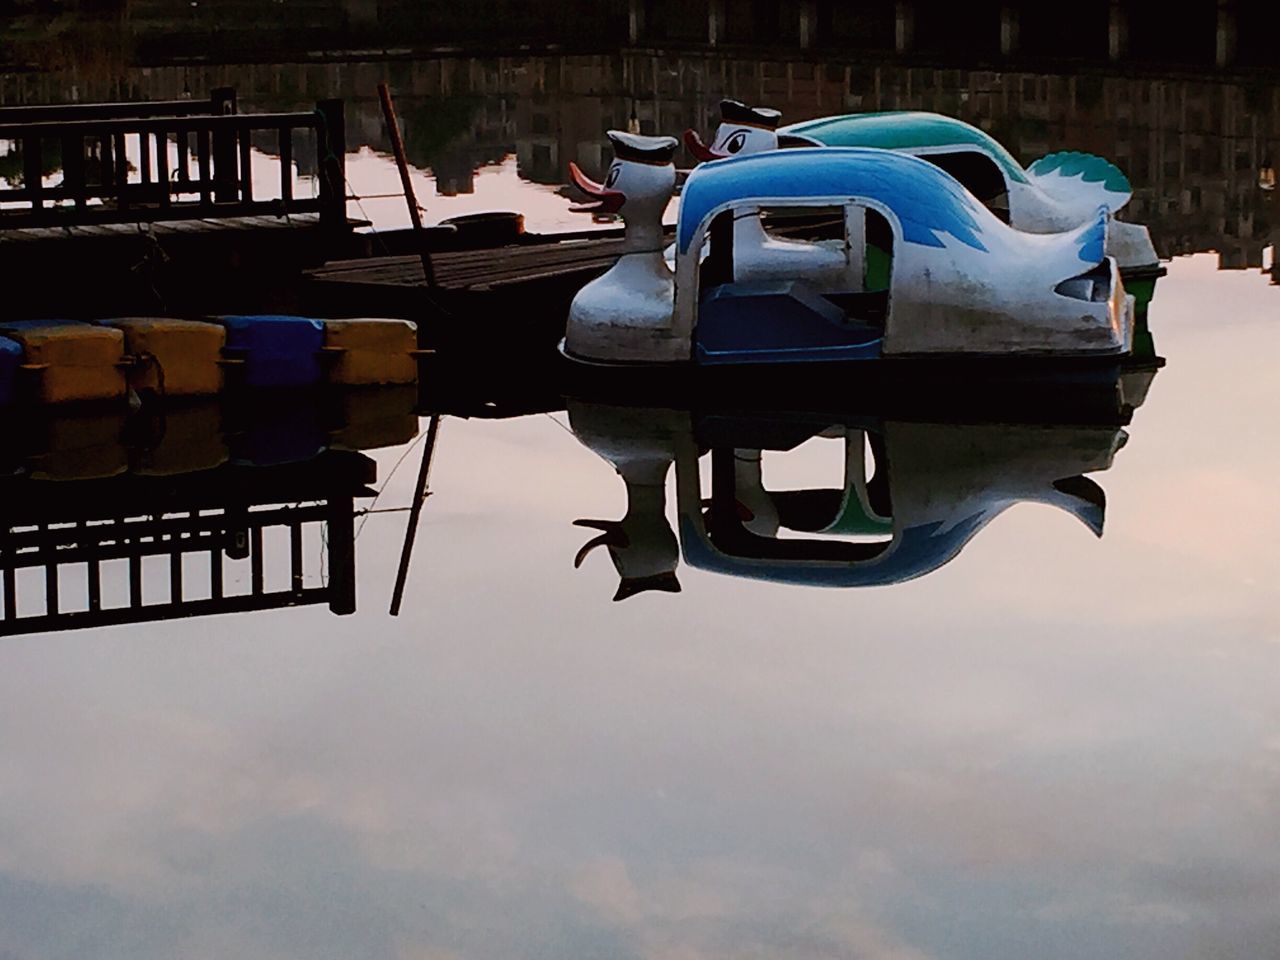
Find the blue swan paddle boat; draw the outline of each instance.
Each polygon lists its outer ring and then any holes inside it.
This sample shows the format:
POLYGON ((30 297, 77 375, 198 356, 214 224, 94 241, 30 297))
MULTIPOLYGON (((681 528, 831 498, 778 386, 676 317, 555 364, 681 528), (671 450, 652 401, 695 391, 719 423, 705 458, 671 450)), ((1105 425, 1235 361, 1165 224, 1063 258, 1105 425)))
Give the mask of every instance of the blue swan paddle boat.
POLYGON ((998 219, 945 171, 916 157, 875 148, 815 148, 772 151, 707 164, 694 170, 685 183, 677 228, 674 272, 664 259, 660 218, 674 188, 676 140, 609 132, 616 157, 603 186, 570 169, 579 188, 622 216, 626 226, 624 252, 615 266, 580 290, 570 308, 563 351, 570 359, 596 365, 810 365, 815 361, 849 361, 868 368, 892 360, 896 373, 923 360, 1050 361, 1060 364, 1102 363, 1114 367, 1131 353, 1135 317, 1114 259, 1104 253, 1111 220, 1105 206, 1069 233, 1035 235, 1017 231, 998 219), (734 220, 762 210, 825 211, 838 217, 844 270, 815 277, 797 271, 792 280, 739 275, 734 220), (891 268, 885 289, 867 289, 867 248, 872 244, 891 253, 891 268))
MULTIPOLYGON (((1116 214, 1132 199, 1132 188, 1127 178, 1113 163, 1095 155, 1073 151, 1056 152, 1024 168, 999 142, 977 127, 948 116, 913 110, 830 116, 778 128, 779 112, 768 108, 752 108, 733 100, 721 101, 721 122, 709 146, 693 130, 686 130, 684 137, 689 152, 702 162, 796 146, 867 147, 891 150, 922 157, 948 171, 978 198, 1008 218, 1008 223, 1017 230, 1035 234, 1064 232, 1091 220, 1100 205, 1116 214)), ((1115 257, 1127 281, 1161 273, 1159 259, 1145 226, 1116 220, 1112 224, 1106 253, 1115 257)))

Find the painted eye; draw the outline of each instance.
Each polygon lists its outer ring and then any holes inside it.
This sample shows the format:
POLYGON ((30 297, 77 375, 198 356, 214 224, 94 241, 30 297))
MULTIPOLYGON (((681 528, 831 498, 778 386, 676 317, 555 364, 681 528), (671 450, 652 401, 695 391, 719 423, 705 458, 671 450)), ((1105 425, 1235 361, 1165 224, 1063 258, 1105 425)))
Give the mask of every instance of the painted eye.
POLYGON ((608 173, 604 185, 607 188, 612 188, 616 183, 619 177, 621 170, 620 165, 612 165, 608 173))
POLYGON ((746 130, 739 130, 730 136, 726 141, 723 150, 730 154, 736 154, 742 150, 745 145, 748 134, 746 130))

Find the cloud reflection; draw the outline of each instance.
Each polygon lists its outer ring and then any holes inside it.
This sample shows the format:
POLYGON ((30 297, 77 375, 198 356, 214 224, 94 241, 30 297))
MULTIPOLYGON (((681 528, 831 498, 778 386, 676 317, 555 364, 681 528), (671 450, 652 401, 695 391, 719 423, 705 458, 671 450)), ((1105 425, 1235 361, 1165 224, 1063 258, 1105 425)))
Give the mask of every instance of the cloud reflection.
MULTIPOLYGON (((1021 506, 1000 517, 949 566, 894 588, 822 592, 687 572, 686 590, 613 604, 608 565, 569 566, 582 538, 573 517, 621 515, 623 494, 611 469, 546 417, 503 423, 450 421, 443 433, 404 618, 384 617, 404 517, 372 516, 360 539, 361 612, 351 619, 305 610, 5 640, 0 678, 0 958, 368 958, 446 960, 496 957, 789 958, 1258 957, 1280 950, 1280 707, 1280 630, 1274 605, 1280 514, 1265 493, 1275 472, 1274 291, 1254 276, 1248 284, 1178 262, 1161 288, 1157 329, 1170 362, 1107 481, 1110 528, 1102 541, 1050 508, 1021 506)), ((384 497, 403 503, 414 477, 401 469, 384 497)), ((379 453, 384 478, 399 452, 379 453)))

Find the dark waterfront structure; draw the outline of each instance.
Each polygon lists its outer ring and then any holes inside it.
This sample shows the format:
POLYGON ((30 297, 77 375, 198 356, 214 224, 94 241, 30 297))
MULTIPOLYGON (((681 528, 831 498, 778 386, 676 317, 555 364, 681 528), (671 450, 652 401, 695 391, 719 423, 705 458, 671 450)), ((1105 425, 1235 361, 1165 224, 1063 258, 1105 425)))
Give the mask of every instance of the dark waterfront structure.
POLYGON ((1009 64, 1062 60, 1246 69, 1276 66, 1274 7, 1252 0, 1194 0, 1176 7, 1151 0, 1081 0, 1069 8, 1011 0, 984 0, 960 5, 931 0, 879 0, 857 4, 828 0, 579 0, 572 2, 484 0, 462 5, 434 0, 293 0, 285 5, 262 0, 220 0, 198 4, 180 0, 66 0, 59 4, 9 0, 0 9, 12 22, 7 34, 10 60, 51 55, 77 43, 76 32, 65 33, 65 45, 45 41, 41 32, 69 11, 85 21, 84 32, 116 29, 120 48, 132 48, 144 62, 158 63, 171 57, 273 60, 283 56, 321 58, 377 48, 400 55, 452 46, 487 47, 492 50, 533 49, 598 50, 621 46, 789 47, 796 50, 978 59, 1009 64))
MULTIPOLYGON (((328 95, 345 99, 347 149, 390 150, 373 91, 379 79, 389 78, 397 94, 411 164, 434 171, 442 194, 468 193, 475 169, 515 154, 522 179, 560 186, 570 159, 597 176, 608 153, 602 131, 626 124, 633 112, 643 133, 712 128, 716 101, 729 95, 779 108, 788 122, 828 114, 889 109, 923 109, 952 115, 986 129, 1025 163, 1061 147, 1089 151, 1112 159, 1127 172, 1136 193, 1126 215, 1149 226, 1162 257, 1218 250, 1223 267, 1259 267, 1277 223, 1274 195, 1258 189, 1259 170, 1280 155, 1280 87, 1256 77, 1207 75, 1133 76, 1106 70, 1065 73, 903 65, 830 54, 820 64, 799 55, 749 56, 704 48, 683 54, 630 49, 611 55, 430 58, 414 61, 134 67, 73 79, 65 74, 13 73, 0 78, 0 98, 8 104, 75 100, 168 100, 230 84, 236 87, 244 111, 297 111, 328 95)), ((306 150, 293 156, 300 177, 317 175, 306 150)), ((278 148, 268 137, 254 148, 273 156, 278 148)))

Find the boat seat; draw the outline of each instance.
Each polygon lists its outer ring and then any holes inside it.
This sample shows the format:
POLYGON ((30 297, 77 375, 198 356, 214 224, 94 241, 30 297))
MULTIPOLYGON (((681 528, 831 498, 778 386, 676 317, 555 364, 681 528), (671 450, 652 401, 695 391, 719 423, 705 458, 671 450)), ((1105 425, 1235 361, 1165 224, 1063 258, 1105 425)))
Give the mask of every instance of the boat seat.
POLYGON ((844 310, 804 281, 793 280, 720 284, 706 292, 701 301, 695 333, 697 357, 700 363, 781 362, 844 359, 867 359, 879 357, 883 331, 880 326, 851 320, 844 310))

